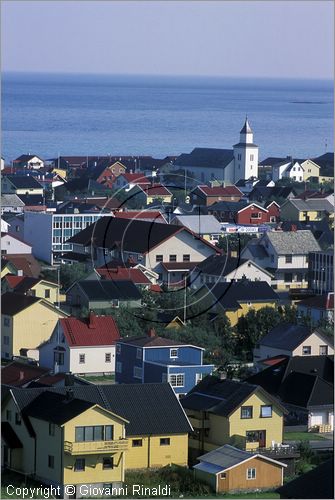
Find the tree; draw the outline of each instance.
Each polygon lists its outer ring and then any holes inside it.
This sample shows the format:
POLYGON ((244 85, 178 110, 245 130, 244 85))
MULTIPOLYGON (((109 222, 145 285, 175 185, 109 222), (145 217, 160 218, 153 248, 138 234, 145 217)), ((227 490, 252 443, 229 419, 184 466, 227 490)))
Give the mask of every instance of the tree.
MULTIPOLYGON (((88 273, 87 269, 85 264, 81 263, 76 263, 71 265, 65 264, 61 264, 59 268, 59 277, 60 281, 61 289, 66 290, 75 282, 85 277, 88 273)), ((42 271, 42 277, 47 280, 57 283, 58 278, 57 274, 58 274, 57 269, 47 269, 42 271)))
POLYGON ((136 310, 125 307, 121 307, 114 310, 110 313, 114 318, 118 327, 121 337, 134 336, 142 336, 146 334, 140 324, 140 316, 136 310))

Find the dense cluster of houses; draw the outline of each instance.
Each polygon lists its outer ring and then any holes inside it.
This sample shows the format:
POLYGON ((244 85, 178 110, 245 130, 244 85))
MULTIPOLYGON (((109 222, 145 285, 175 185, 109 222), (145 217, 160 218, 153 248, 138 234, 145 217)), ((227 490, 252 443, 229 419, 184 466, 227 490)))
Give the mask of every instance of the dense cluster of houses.
POLYGON ((194 467, 195 479, 206 483, 216 492, 273 489, 283 486, 283 477, 293 475, 299 452, 284 441, 284 426, 296 425, 321 433, 333 432, 333 341, 329 333, 334 321, 333 255, 333 155, 329 153, 313 158, 271 157, 260 161, 251 126, 246 118, 237 144, 231 149, 196 148, 190 153, 158 159, 150 157, 84 157, 64 156, 45 160, 36 155, 24 155, 1 167, 1 271, 2 293, 1 330, 2 385, 2 463, 8 468, 64 490, 66 484, 76 485, 78 496, 81 484, 121 487, 129 470, 157 469, 171 464, 194 467), (204 361, 207 346, 200 341, 175 340, 170 331, 181 331, 193 322, 188 315, 189 299, 212 321, 223 315, 233 330, 248 312, 295 305, 296 318, 273 327, 254 346, 247 376, 228 377, 224 368, 204 361), (152 324, 139 335, 130 330, 122 334, 115 311, 125 310, 136 322, 146 307, 148 298, 184 293, 182 310, 156 310, 156 320, 165 327, 160 335, 152 324), (81 271, 66 288, 60 279, 46 278, 48 271, 64 269, 81 271), (107 377, 103 385, 93 377, 107 377))

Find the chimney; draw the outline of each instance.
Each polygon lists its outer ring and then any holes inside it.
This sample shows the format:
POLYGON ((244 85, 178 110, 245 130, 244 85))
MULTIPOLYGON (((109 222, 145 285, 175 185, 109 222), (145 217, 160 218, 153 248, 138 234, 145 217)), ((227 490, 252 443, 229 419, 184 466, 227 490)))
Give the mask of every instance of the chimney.
POLYGON ((90 311, 88 321, 88 327, 91 329, 95 329, 96 327, 96 316, 93 311, 90 311))
POLYGON ((331 309, 333 309, 334 297, 334 292, 330 292, 327 294, 326 305, 326 310, 331 309))
POLYGON ((74 399, 74 392, 72 388, 68 387, 66 389, 66 401, 70 401, 74 399))
POLYGON ((66 387, 69 387, 74 385, 74 375, 70 372, 65 374, 65 380, 64 382, 66 387))
POLYGON ((154 328, 150 328, 148 331, 147 336, 151 338, 155 337, 156 336, 156 332, 154 328))
POLYGON ((296 232, 297 230, 297 225, 296 224, 292 224, 291 226, 291 230, 292 232, 296 232))
POLYGON ((22 271, 21 269, 17 271, 17 276, 23 276, 23 269, 22 271))
POLYGON ((19 375, 19 380, 23 380, 24 378, 24 371, 22 370, 20 370, 19 375))

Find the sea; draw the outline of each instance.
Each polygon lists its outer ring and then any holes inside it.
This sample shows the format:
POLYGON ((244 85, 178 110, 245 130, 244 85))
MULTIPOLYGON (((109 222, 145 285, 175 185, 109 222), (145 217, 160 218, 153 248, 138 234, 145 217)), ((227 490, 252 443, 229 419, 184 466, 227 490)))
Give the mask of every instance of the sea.
POLYGON ((247 115, 254 133, 254 141, 259 147, 260 160, 270 156, 292 156, 298 158, 315 157, 333 149, 334 126, 333 105, 333 82, 320 80, 268 79, 204 77, 63 74, 2 73, 2 121, 1 154, 8 164, 22 154, 35 154, 45 159, 55 158, 59 155, 150 155, 157 158, 191 152, 194 147, 230 148, 239 141, 239 132, 247 115))

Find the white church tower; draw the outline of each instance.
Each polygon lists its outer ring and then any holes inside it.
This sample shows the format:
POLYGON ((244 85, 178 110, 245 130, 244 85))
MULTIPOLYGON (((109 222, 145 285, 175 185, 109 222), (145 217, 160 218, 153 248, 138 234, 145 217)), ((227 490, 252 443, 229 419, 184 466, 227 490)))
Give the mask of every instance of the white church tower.
POLYGON ((234 153, 234 181, 235 183, 241 179, 247 180, 251 177, 258 177, 258 146, 253 143, 253 133, 248 121, 247 116, 244 125, 240 132, 240 143, 233 145, 234 153))

